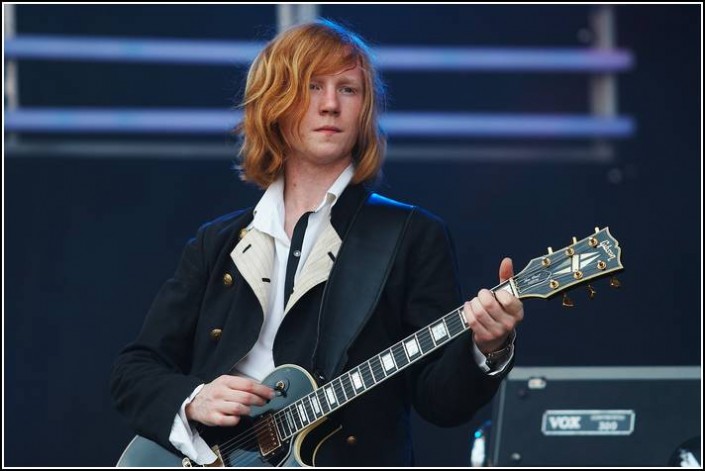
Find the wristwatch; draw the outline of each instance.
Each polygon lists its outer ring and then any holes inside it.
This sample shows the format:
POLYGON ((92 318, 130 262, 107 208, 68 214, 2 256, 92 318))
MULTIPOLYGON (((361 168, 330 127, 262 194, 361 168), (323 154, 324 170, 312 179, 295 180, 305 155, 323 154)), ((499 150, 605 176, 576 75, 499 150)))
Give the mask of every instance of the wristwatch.
POLYGON ((498 365, 502 363, 508 359, 511 352, 511 342, 508 342, 504 347, 499 350, 489 353, 485 355, 486 358, 485 363, 490 369, 494 369, 498 365))
POLYGON ((516 332, 517 331, 513 330, 507 339, 503 347, 496 351, 485 354, 486 359, 485 364, 492 370, 497 366, 508 360, 511 354, 514 341, 516 337, 516 332))

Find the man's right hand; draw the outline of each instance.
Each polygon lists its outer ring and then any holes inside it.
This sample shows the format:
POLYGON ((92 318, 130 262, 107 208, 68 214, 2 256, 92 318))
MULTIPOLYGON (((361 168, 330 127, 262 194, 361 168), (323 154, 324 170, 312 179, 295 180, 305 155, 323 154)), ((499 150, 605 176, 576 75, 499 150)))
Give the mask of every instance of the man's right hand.
POLYGON ((275 393, 273 389, 249 379, 241 377, 228 375, 222 375, 204 386, 201 390, 185 408, 186 415, 189 420, 196 421, 208 426, 234 426, 239 423, 241 416, 249 416, 251 405, 263 406, 269 400, 274 397, 275 393))

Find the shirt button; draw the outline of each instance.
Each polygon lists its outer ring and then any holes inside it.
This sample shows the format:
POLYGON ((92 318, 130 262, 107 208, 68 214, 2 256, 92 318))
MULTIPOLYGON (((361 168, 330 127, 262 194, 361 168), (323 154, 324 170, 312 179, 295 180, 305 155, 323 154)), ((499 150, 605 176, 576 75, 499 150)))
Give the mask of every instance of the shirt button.
POLYGON ((210 332, 210 336, 213 341, 218 341, 222 333, 222 329, 216 328, 210 332))
POLYGON ((357 438, 353 435, 347 437, 346 442, 349 446, 353 446, 357 444, 357 438))
POLYGON ((293 253, 293 256, 298 258, 299 257, 301 256, 301 252, 299 250, 295 250, 293 253))

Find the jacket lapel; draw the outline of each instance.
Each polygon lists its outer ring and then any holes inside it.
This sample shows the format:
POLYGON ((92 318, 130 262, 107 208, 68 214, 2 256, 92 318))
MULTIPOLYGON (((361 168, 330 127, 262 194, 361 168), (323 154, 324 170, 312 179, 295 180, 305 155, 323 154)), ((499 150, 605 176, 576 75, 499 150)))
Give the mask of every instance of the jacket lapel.
POLYGON ((351 220, 361 204, 370 193, 361 185, 350 185, 343 192, 331 211, 331 217, 314 246, 297 280, 293 291, 285 308, 285 314, 310 290, 319 284, 328 280, 342 243, 341 236, 347 232, 351 220))
POLYGON ((342 240, 329 221, 318 238, 300 273, 284 311, 285 315, 290 309, 304 294, 317 285, 327 280, 338 252, 342 243, 342 240))
POLYGON ((256 296, 262 308, 263 313, 267 313, 267 306, 269 298, 269 292, 271 284, 269 280, 272 275, 274 256, 274 240, 269 236, 255 229, 252 229, 248 231, 231 252, 231 257, 240 273, 249 285, 256 296))

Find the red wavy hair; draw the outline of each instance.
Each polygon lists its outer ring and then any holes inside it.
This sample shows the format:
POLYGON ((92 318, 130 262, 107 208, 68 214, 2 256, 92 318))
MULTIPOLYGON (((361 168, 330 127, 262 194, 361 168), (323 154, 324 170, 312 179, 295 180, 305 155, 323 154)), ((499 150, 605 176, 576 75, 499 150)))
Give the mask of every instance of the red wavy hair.
POLYGON ((362 68, 364 80, 363 89, 363 105, 360 116, 358 139, 352 151, 352 155, 355 165, 354 184, 376 179, 381 168, 386 147, 386 138, 378 123, 378 115, 384 104, 384 87, 372 63, 372 57, 368 47, 360 37, 330 20, 318 20, 315 22, 297 26, 281 33, 268 43, 254 61, 248 72, 243 103, 243 119, 234 130, 242 136, 240 175, 242 179, 266 189, 282 172, 287 151, 290 147, 279 125, 283 117, 292 117, 297 128, 304 116, 310 102, 309 85, 312 75, 328 75, 358 65, 362 68))

